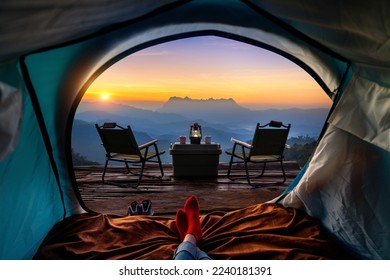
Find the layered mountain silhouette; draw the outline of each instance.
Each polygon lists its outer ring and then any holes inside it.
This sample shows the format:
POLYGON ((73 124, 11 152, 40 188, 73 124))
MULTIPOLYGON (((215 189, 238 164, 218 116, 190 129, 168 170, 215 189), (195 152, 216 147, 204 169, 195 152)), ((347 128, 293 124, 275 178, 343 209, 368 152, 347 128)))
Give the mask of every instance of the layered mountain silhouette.
MULTIPOLYGON (((272 120, 278 120, 292 125, 290 136, 310 136, 316 138, 319 134, 325 122, 329 109, 324 108, 308 109, 301 109, 297 108, 283 109, 251 110, 241 106, 232 99, 198 99, 171 97, 162 107, 154 111, 142 109, 126 105, 107 102, 82 102, 78 108, 73 126, 72 139, 72 149, 91 160, 102 163, 104 159, 104 151, 100 144, 100 140, 94 127, 95 123, 101 124, 108 121, 112 121, 124 126, 131 125, 139 144, 155 138, 159 139, 159 146, 164 150, 169 151, 170 144, 176 142, 179 135, 188 136, 191 123, 198 122, 202 127, 203 135, 210 135, 213 141, 220 143, 223 149, 231 148, 230 138, 232 137, 247 141, 251 140, 257 122, 264 124, 272 120)), ((163 159, 166 163, 171 161, 168 151, 163 159)), ((220 160, 226 161, 223 155, 220 160)))
POLYGON ((239 105, 232 99, 212 99, 214 98, 206 99, 192 99, 188 97, 183 98, 177 97, 171 97, 157 112, 178 114, 190 119, 201 119, 215 123, 226 123, 228 116, 230 122, 238 122, 243 121, 252 115, 250 114, 253 112, 239 105))

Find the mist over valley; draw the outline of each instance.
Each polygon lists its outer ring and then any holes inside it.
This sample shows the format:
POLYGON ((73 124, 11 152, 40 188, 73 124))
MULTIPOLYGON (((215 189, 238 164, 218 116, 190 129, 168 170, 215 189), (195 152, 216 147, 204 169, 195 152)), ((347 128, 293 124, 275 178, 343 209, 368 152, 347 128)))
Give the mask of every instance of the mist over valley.
POLYGON ((179 135, 189 136, 190 125, 197 121, 202 127, 203 136, 212 136, 212 141, 220 144, 223 152, 219 161, 224 162, 229 160, 224 151, 233 147, 230 141, 231 137, 246 141, 251 141, 256 123, 265 124, 272 120, 281 121, 285 123, 291 123, 289 138, 303 136, 318 138, 329 111, 328 108, 303 109, 299 108, 279 109, 251 110, 239 105, 232 99, 197 99, 172 97, 157 110, 146 110, 127 105, 108 102, 82 102, 77 110, 73 124, 72 137, 72 149, 89 160, 103 164, 105 159, 105 151, 101 145, 101 141, 95 127, 96 123, 100 125, 106 122, 115 122, 124 127, 130 125, 139 144, 155 139, 159 139, 158 145, 160 150, 165 150, 162 160, 166 162, 171 162, 169 150, 171 144, 178 141, 179 135))

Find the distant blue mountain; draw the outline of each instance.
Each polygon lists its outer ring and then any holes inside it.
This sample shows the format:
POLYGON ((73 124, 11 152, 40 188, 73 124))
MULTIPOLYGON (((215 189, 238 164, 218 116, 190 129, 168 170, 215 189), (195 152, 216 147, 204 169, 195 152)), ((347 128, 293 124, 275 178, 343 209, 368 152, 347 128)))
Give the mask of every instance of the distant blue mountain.
MULTIPOLYGON (((167 151, 163 158, 165 162, 170 162, 169 148, 171 143, 176 142, 179 135, 188 136, 191 123, 198 122, 202 127, 203 135, 210 135, 214 141, 220 143, 224 150, 231 148, 230 138, 232 137, 246 141, 251 140, 257 122, 264 124, 272 120, 276 120, 291 124, 290 137, 305 136, 318 137, 326 119, 329 109, 322 108, 310 109, 301 109, 297 108, 283 109, 250 110, 239 105, 232 99, 211 99, 199 100, 188 98, 171 97, 161 108, 155 111, 141 109, 121 104, 95 102, 82 102, 78 108, 73 126, 72 139, 72 149, 91 160, 104 163, 104 151, 100 144, 100 140, 94 127, 95 123, 101 124, 108 121, 113 121, 123 126, 131 125, 139 144, 143 143, 155 138, 159 139, 159 147, 167 151)), ((227 158, 223 155, 220 160, 226 162, 227 158)))
MULTIPOLYGON (((104 163, 105 157, 105 150, 101 144, 101 140, 95 127, 95 123, 85 121, 81 120, 75 119, 73 123, 72 134, 72 147, 75 152, 80 154, 86 157, 87 159, 101 163, 104 163)), ((153 139, 145 132, 134 131, 135 136, 140 145, 153 139)))
POLYGON ((150 110, 141 109, 126 105, 108 102, 82 102, 79 107, 77 111, 77 118, 80 119, 94 122, 100 120, 103 113, 103 119, 109 118, 113 119, 119 116, 132 119, 140 119, 149 120, 154 123, 158 123, 173 122, 179 119, 183 118, 183 116, 177 114, 171 113, 162 113, 150 110))
POLYGON ((192 99, 187 97, 183 98, 176 97, 172 97, 156 112, 167 113, 172 113, 180 115, 187 119, 193 120, 198 119, 216 124, 229 124, 229 126, 238 126, 243 123, 247 123, 250 118, 251 120, 254 116, 254 112, 239 105, 232 99, 192 99))

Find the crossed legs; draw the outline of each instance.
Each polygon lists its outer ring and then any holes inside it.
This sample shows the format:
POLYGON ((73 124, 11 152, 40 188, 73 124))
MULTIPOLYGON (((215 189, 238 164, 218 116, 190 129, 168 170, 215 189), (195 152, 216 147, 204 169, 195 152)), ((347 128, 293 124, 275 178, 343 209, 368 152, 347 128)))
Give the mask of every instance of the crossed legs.
POLYGON ((198 201, 195 196, 190 196, 186 201, 184 205, 184 209, 178 209, 176 216, 176 225, 179 232, 181 244, 180 244, 175 252, 174 257, 175 260, 205 260, 210 258, 207 254, 199 249, 197 245, 202 236, 202 231, 200 222, 199 218, 200 214, 200 209, 198 201))

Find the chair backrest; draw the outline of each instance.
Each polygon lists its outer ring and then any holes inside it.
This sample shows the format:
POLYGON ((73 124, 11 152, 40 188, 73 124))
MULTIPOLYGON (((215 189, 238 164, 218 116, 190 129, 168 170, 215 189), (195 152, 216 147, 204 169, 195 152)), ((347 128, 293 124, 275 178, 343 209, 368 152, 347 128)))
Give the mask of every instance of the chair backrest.
POLYGON ((268 124, 261 126, 258 122, 256 128, 252 142, 253 149, 251 149, 249 156, 268 155, 277 155, 282 156, 284 151, 291 124, 285 125, 282 122, 272 121, 268 124))
POLYGON ((137 142, 130 127, 124 128, 120 126, 115 123, 104 123, 101 127, 97 124, 95 125, 102 141, 102 143, 106 151, 107 155, 110 155, 116 153, 134 155, 141 156, 140 150, 139 150, 137 142))

